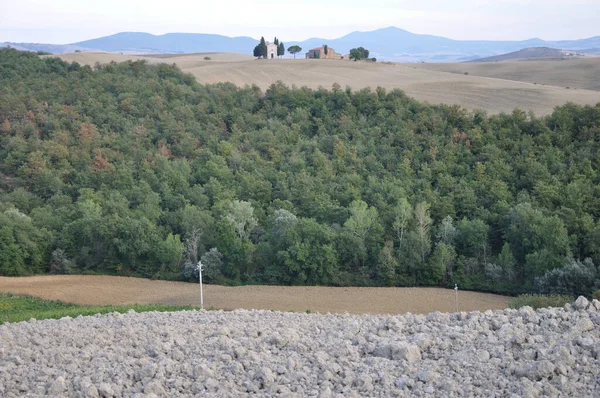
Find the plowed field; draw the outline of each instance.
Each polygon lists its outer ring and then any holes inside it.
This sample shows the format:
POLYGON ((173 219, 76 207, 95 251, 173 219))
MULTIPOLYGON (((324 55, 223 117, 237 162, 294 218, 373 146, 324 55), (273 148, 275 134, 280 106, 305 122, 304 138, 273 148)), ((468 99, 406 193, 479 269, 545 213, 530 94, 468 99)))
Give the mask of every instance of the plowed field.
MULTIPOLYGON (((436 311, 447 312, 455 312, 455 290, 432 288, 385 288, 254 286, 229 287, 212 285, 204 285, 204 295, 205 307, 213 307, 217 309, 259 309, 289 311, 301 311, 366 314, 427 313, 436 311)), ((109 276, 99 276, 61 275, 59 276, 41 276, 14 278, 0 277, 0 292, 30 295, 46 299, 59 300, 76 304, 95 305, 145 304, 158 303, 180 305, 199 305, 199 285, 192 283, 161 281, 153 281, 146 279, 109 276)), ((458 306, 460 311, 468 311, 506 308, 509 298, 497 295, 464 291, 458 291, 458 306)))

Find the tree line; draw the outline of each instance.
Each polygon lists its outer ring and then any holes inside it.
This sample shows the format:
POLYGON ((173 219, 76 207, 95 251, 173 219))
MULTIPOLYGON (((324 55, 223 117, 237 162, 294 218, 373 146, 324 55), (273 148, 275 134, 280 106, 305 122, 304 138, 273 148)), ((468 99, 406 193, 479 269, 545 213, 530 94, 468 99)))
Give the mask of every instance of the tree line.
POLYGON ((600 106, 565 104, 544 118, 520 111, 490 116, 482 111, 469 112, 458 106, 423 104, 397 90, 369 89, 354 91, 334 85, 331 89, 290 88, 278 82, 263 92, 257 86, 237 87, 231 84, 202 85, 172 64, 148 65, 142 61, 86 66, 4 48, 0 52, 0 275, 23 275, 35 273, 103 273, 179 279, 195 277, 193 266, 200 259, 207 265, 207 280, 218 283, 317 284, 343 286, 451 286, 507 293, 535 291, 588 294, 599 286, 600 270, 600 106))

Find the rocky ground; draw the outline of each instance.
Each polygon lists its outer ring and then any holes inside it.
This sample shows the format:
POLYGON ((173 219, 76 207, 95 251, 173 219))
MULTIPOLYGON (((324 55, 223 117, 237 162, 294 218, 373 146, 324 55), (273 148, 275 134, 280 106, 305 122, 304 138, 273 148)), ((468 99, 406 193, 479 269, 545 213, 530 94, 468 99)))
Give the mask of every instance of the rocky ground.
POLYGON ((0 396, 73 396, 96 397, 131 396, 241 396, 253 394, 264 396, 361 396, 443 396, 528 397, 557 396, 600 397, 600 302, 582 298, 563 308, 533 310, 529 308, 464 313, 432 313, 428 315, 327 315, 262 311, 199 311, 172 313, 134 313, 23 322, 0 326, 0 396))

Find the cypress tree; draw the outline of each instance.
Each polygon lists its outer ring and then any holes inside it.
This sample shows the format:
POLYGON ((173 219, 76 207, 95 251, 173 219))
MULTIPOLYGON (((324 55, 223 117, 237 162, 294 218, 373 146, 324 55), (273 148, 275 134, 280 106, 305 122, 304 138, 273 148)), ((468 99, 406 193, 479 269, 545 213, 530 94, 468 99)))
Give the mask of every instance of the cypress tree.
POLYGON ((264 37, 261 37, 261 40, 259 45, 261 50, 260 52, 263 58, 267 58, 267 51, 268 51, 266 43, 264 37))

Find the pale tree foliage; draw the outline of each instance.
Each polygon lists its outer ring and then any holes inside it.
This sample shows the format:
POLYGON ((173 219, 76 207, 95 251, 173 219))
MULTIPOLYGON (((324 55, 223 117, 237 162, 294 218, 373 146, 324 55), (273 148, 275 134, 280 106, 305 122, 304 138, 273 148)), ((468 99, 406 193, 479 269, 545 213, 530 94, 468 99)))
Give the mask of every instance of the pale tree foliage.
POLYGON ((443 220, 437 235, 438 241, 447 245, 451 245, 454 244, 455 239, 457 235, 457 230, 453 223, 451 216, 446 216, 443 220))
POLYGON ((501 267, 506 278, 510 281, 514 281, 516 276, 515 269, 516 261, 510 247, 510 243, 505 243, 502 248, 501 252, 498 256, 497 261, 498 265, 501 267))
POLYGON ((500 281, 503 277, 503 270, 501 266, 493 263, 487 263, 484 268, 486 277, 490 279, 492 282, 496 283, 500 281))
POLYGON ((390 286, 395 283, 396 275, 396 270, 399 266, 398 261, 394 253, 394 244, 392 240, 390 240, 385 242, 384 246, 379 255, 379 260, 376 267, 376 270, 378 277, 385 281, 390 286))
POLYGON ((401 246, 406 232, 407 226, 411 218, 412 212, 412 207, 408 202, 406 198, 401 198, 398 203, 395 210, 396 215, 395 220, 393 224, 393 228, 396 233, 399 243, 401 246))
POLYGON ((198 228, 194 228, 188 235, 185 241, 185 247, 186 257, 188 261, 193 264, 198 264, 198 252, 202 236, 202 232, 198 228))
POLYGON ((432 220, 429 214, 429 209, 430 205, 425 202, 421 202, 415 206, 415 209, 414 213, 417 224, 416 227, 418 237, 420 242, 421 250, 422 263, 425 263, 425 257, 430 247, 430 242, 429 238, 430 228, 432 220))
POLYGON ((257 219, 254 216, 254 210, 250 202, 235 200, 231 204, 229 213, 225 217, 233 226, 239 239, 246 240, 244 239, 249 239, 251 232, 257 227, 258 223, 257 219))
POLYGON ((283 209, 279 209, 275 211, 275 216, 274 229, 276 233, 281 234, 285 233, 287 231, 297 223, 297 218, 294 214, 287 210, 283 209))
POLYGON ((4 212, 4 215, 14 220, 18 220, 26 222, 31 222, 31 218, 17 209, 15 208, 10 208, 4 212))
MULTIPOLYGON (((209 281, 214 282, 222 278, 223 255, 219 252, 217 248, 212 248, 201 256, 201 261, 203 268, 203 278, 209 281)), ((191 281, 198 281, 199 277, 198 262, 192 262, 191 259, 185 263, 182 270, 182 275, 184 279, 191 281)))
POLYGON ((453 274, 453 266, 456 259, 456 253, 453 246, 451 244, 447 244, 440 241, 436 246, 434 251, 430 260, 432 276, 436 282, 442 281, 448 276, 451 278, 453 274))
POLYGON ((68 258, 65 253, 62 249, 57 249, 53 251, 51 260, 50 261, 50 273, 55 274, 70 274, 72 267, 72 262, 68 258))
POLYGON ((180 241, 180 236, 169 233, 167 237, 161 246, 159 253, 160 260, 167 269, 173 270, 177 268, 180 264, 184 254, 185 248, 184 244, 180 241))
POLYGON ((367 203, 361 200, 355 200, 350 204, 349 209, 351 214, 349 219, 345 222, 344 226, 350 229, 353 233, 364 241, 368 233, 376 222, 378 217, 378 213, 376 208, 368 206, 367 203))
POLYGON ((203 271, 203 277, 205 276, 208 280, 213 281, 217 280, 222 277, 223 255, 219 252, 217 248, 212 248, 208 251, 201 257, 201 261, 204 266, 203 271))

